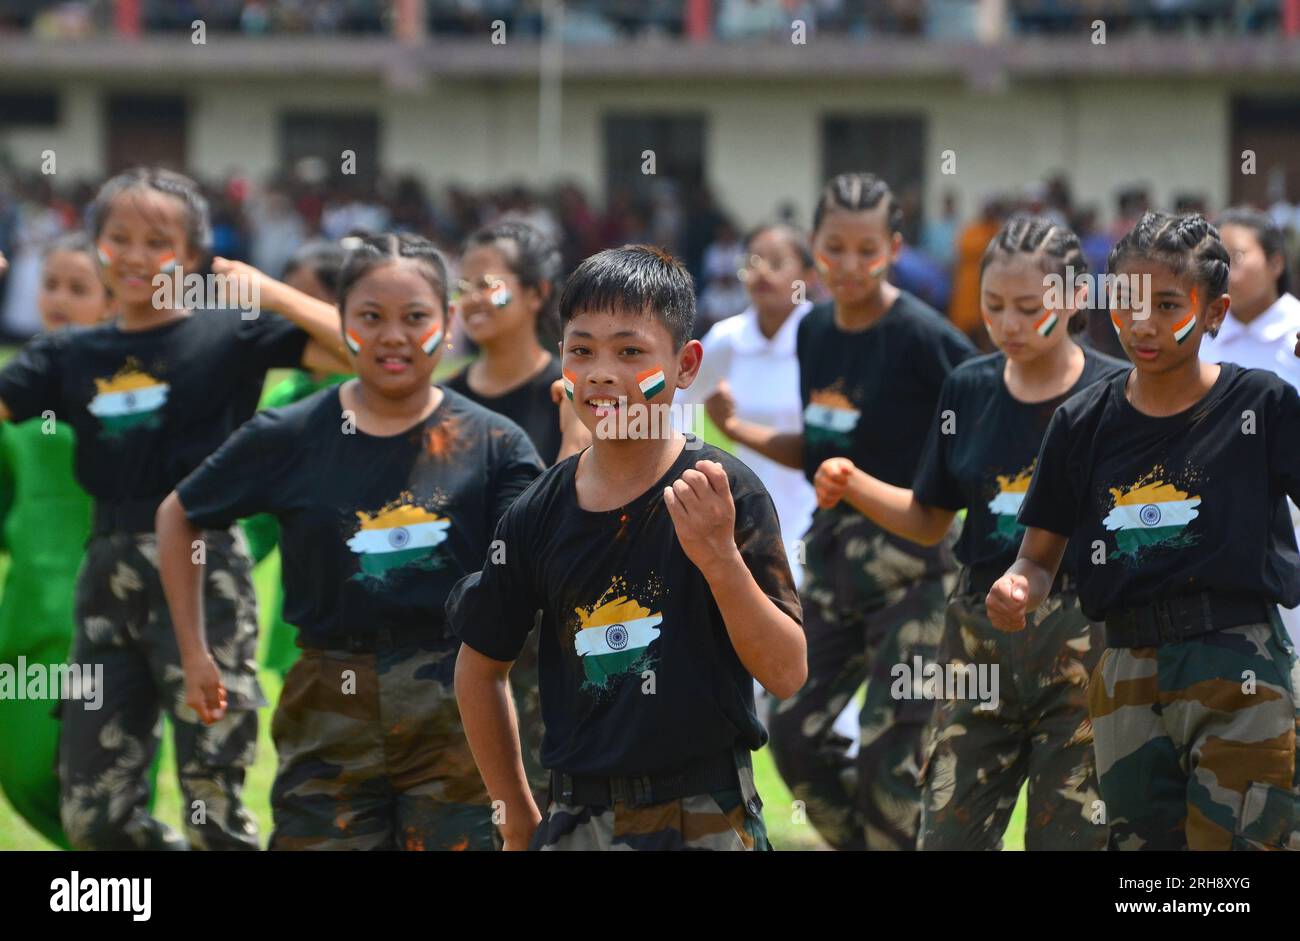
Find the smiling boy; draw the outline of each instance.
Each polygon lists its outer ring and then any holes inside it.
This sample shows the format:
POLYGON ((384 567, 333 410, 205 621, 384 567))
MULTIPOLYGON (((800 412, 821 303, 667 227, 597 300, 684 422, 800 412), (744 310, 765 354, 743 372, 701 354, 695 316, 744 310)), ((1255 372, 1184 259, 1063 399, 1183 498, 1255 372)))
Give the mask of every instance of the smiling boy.
POLYGON ((796 692, 807 675, 800 610, 772 501, 753 472, 725 453, 671 431, 659 437, 631 435, 637 423, 606 420, 670 404, 674 389, 689 387, 701 365, 701 345, 691 339, 695 296, 690 276, 678 262, 653 247, 627 246, 592 256, 577 269, 560 299, 564 385, 580 420, 593 433, 593 446, 551 468, 507 511, 496 531, 497 546, 481 572, 460 581, 447 603, 448 619, 463 640, 455 681, 467 737, 488 790, 505 814, 499 821, 507 849, 768 849, 749 757, 767 738, 753 707, 753 678, 783 699, 796 692), (541 755, 550 773, 550 798, 543 816, 528 791, 506 677, 540 609, 540 698, 546 732, 541 755))

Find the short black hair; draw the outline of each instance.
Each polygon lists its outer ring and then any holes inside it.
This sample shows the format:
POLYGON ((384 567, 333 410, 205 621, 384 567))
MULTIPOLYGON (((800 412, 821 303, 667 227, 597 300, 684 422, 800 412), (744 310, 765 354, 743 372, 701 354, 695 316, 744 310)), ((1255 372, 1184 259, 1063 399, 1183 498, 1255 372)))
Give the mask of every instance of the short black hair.
POLYGON ((287 280, 296 270, 309 269, 331 295, 337 294, 340 275, 347 252, 339 242, 317 239, 305 243, 296 250, 285 265, 281 275, 281 280, 287 280))
POLYGON ((1130 257, 1146 258, 1164 264, 1179 275, 1188 273, 1209 291, 1211 297, 1217 297, 1227 292, 1230 258, 1216 228, 1198 214, 1176 215, 1162 212, 1148 211, 1129 232, 1124 235, 1109 253, 1107 271, 1113 274, 1121 263, 1130 257))
POLYGON ((1231 225, 1251 229, 1254 233, 1257 241, 1266 257, 1281 256, 1283 263, 1282 270, 1275 283, 1278 297, 1290 292, 1290 280, 1287 261, 1285 241, 1282 230, 1270 216, 1264 212, 1250 207, 1233 207, 1222 212, 1215 221, 1220 231, 1224 226, 1231 225))
POLYGON ((662 249, 650 245, 636 244, 603 251, 584 260, 569 278, 560 297, 559 312, 562 330, 577 315, 594 312, 604 312, 654 317, 666 327, 672 337, 675 349, 680 349, 693 335, 696 308, 694 281, 682 263, 662 249))
POLYGON ((838 174, 826 184, 818 198, 813 217, 813 232, 819 229, 827 211, 833 209, 852 211, 864 211, 874 209, 884 201, 886 205, 887 222, 891 235, 899 231, 902 224, 903 214, 887 182, 871 173, 860 172, 838 174))
MULTIPOLYGON (((1088 273, 1088 265, 1077 234, 1067 226, 1059 224, 1045 216, 1022 213, 1011 217, 987 246, 980 263, 981 282, 985 271, 994 258, 1007 258, 1021 254, 1038 257, 1040 266, 1045 275, 1056 274, 1064 277, 1070 267, 1076 275, 1088 273)), ((1067 327, 1070 332, 1077 333, 1085 329, 1088 321, 1087 309, 1078 309, 1071 316, 1067 327)), ((1074 291, 1074 284, 1066 284, 1065 289, 1071 297, 1074 291)))
POLYGON ((539 342, 550 350, 559 337, 557 306, 563 261, 559 246, 553 239, 531 224, 518 220, 503 220, 480 228, 467 237, 461 255, 476 247, 491 247, 500 250, 510 270, 524 287, 542 290, 543 285, 549 285, 549 292, 537 317, 536 332, 539 342))
POLYGON ((121 194, 134 189, 150 189, 173 197, 181 201, 185 209, 185 230, 189 248, 205 256, 212 250, 212 234, 208 201, 194 181, 179 173, 157 167, 137 167, 110 178, 101 186, 89 208, 88 217, 89 234, 93 240, 98 240, 113 202, 121 194))
POLYGON ((337 301, 341 314, 345 307, 347 295, 363 276, 376 267, 400 260, 414 261, 421 275, 429 282, 441 303, 444 318, 447 314, 448 296, 448 282, 446 262, 441 253, 431 241, 420 236, 402 233, 362 237, 347 253, 338 280, 337 301))

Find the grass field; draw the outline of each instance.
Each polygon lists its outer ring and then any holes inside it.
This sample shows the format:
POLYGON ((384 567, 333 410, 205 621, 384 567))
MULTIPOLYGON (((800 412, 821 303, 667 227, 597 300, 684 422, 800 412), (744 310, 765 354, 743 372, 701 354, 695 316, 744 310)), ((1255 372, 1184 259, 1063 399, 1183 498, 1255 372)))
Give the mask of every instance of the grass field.
MULTIPOLYGON (((796 821, 789 792, 775 769, 767 748, 755 755, 756 782, 765 804, 765 816, 771 841, 778 850, 825 849, 811 824, 796 821)), ((269 737, 271 708, 261 710, 257 756, 245 784, 245 802, 257 820, 263 846, 271 833, 270 792, 275 772, 275 753, 269 737)), ((168 730, 164 738, 154 814, 180 830, 181 802, 168 730)), ((54 848, 27 825, 0 795, 0 850, 46 850, 54 848)), ((255 572, 255 584, 259 598, 269 598, 279 577, 279 560, 277 552, 265 560, 255 572)), ((1005 840, 1005 849, 1023 850, 1024 797, 1023 792, 1010 822, 1005 840)), ((262 670, 261 679, 268 700, 273 704, 278 700, 280 685, 279 675, 262 670)), ((703 438, 724 447, 727 440, 706 423, 703 438)), ((0 585, 8 557, 0 556, 0 585)), ((449 364, 439 372, 444 375, 457 364, 449 364)), ((267 383, 274 383, 280 377, 272 374, 267 383)), ((0 362, 7 358, 5 351, 0 353, 0 362)), ((265 621, 267 612, 264 604, 262 614, 265 621)))

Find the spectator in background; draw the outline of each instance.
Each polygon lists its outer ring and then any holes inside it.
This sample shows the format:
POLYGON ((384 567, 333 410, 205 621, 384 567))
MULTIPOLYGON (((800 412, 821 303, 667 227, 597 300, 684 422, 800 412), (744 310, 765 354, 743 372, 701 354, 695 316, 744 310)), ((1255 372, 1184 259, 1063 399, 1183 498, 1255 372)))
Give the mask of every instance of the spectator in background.
POLYGON ((250 255, 252 264, 263 272, 281 272, 286 268, 293 255, 306 239, 306 226, 286 194, 274 189, 269 189, 245 203, 251 228, 250 255))
POLYGON ((954 273, 949 316, 955 326, 973 340, 982 351, 991 351, 991 342, 982 326, 980 299, 980 270, 981 260, 988 244, 999 232, 1006 214, 1004 200, 994 196, 982 204, 980 215, 962 229, 956 244, 956 265, 954 273))
MULTIPOLYGON (((950 190, 943 195, 941 214, 924 223, 920 247, 930 260, 946 271, 950 272, 955 261, 956 243, 959 221, 957 209, 957 194, 950 190)), ((946 305, 931 305, 941 310, 946 310, 946 305)))
POLYGON ((790 19, 779 0, 722 0, 717 19, 717 35, 722 40, 749 39, 775 35, 788 29, 790 19))
POLYGON ((742 262, 741 252, 743 247, 735 227, 725 219, 716 227, 714 240, 705 251, 703 266, 704 279, 695 328, 695 336, 702 336, 716 323, 739 314, 744 310, 748 302, 744 286, 737 276, 738 269, 742 262))
POLYGON ((923 252, 916 249, 904 241, 891 269, 890 280, 897 286, 915 295, 937 310, 947 311, 951 300, 951 279, 949 271, 936 263, 923 252))

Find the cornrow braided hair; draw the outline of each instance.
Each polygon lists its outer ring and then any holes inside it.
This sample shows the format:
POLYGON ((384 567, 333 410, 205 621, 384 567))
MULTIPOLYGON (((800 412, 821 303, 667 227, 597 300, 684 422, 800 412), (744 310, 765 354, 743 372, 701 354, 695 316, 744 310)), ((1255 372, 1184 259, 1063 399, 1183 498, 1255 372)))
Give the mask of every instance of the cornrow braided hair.
POLYGON ((902 223, 902 211, 894 198, 888 183, 871 173, 854 172, 837 175, 828 182, 819 196, 814 213, 813 224, 814 232, 819 228, 827 210, 840 209, 852 211, 861 211, 873 209, 886 199, 889 230, 891 234, 899 231, 902 223))
MULTIPOLYGON (((994 258, 1008 258, 1021 254, 1038 256, 1044 274, 1056 274, 1064 277, 1071 268, 1076 275, 1088 273, 1088 264, 1076 232, 1044 216, 1025 214, 1017 214, 1008 220, 987 246, 980 263, 980 278, 994 258)), ((1088 316, 1087 309, 1079 309, 1071 316, 1068 326, 1069 332, 1079 332, 1086 328, 1088 316)), ((1073 284, 1066 284, 1066 291, 1072 296, 1074 289, 1073 284)))
POLYGON ((171 196, 181 201, 186 211, 186 236, 190 248, 204 255, 211 251, 212 237, 208 202, 195 182, 184 175, 165 169, 150 167, 137 167, 112 177, 102 185, 90 207, 88 215, 88 227, 92 240, 98 241, 112 204, 117 197, 130 190, 145 188, 171 196))
POLYGON ((431 241, 415 234, 389 234, 361 237, 348 241, 349 249, 338 277, 338 304, 340 311, 344 309, 348 295, 357 282, 374 268, 398 260, 406 260, 415 263, 418 271, 430 284, 441 303, 444 316, 448 306, 448 286, 447 267, 444 257, 431 241))
POLYGON ((1230 258, 1216 228, 1198 214, 1176 215, 1148 210, 1139 221, 1115 246, 1108 257, 1107 270, 1112 274, 1128 258, 1150 259, 1165 265, 1179 275, 1191 273, 1196 282, 1206 289, 1211 299, 1226 293, 1228 287, 1230 258))

